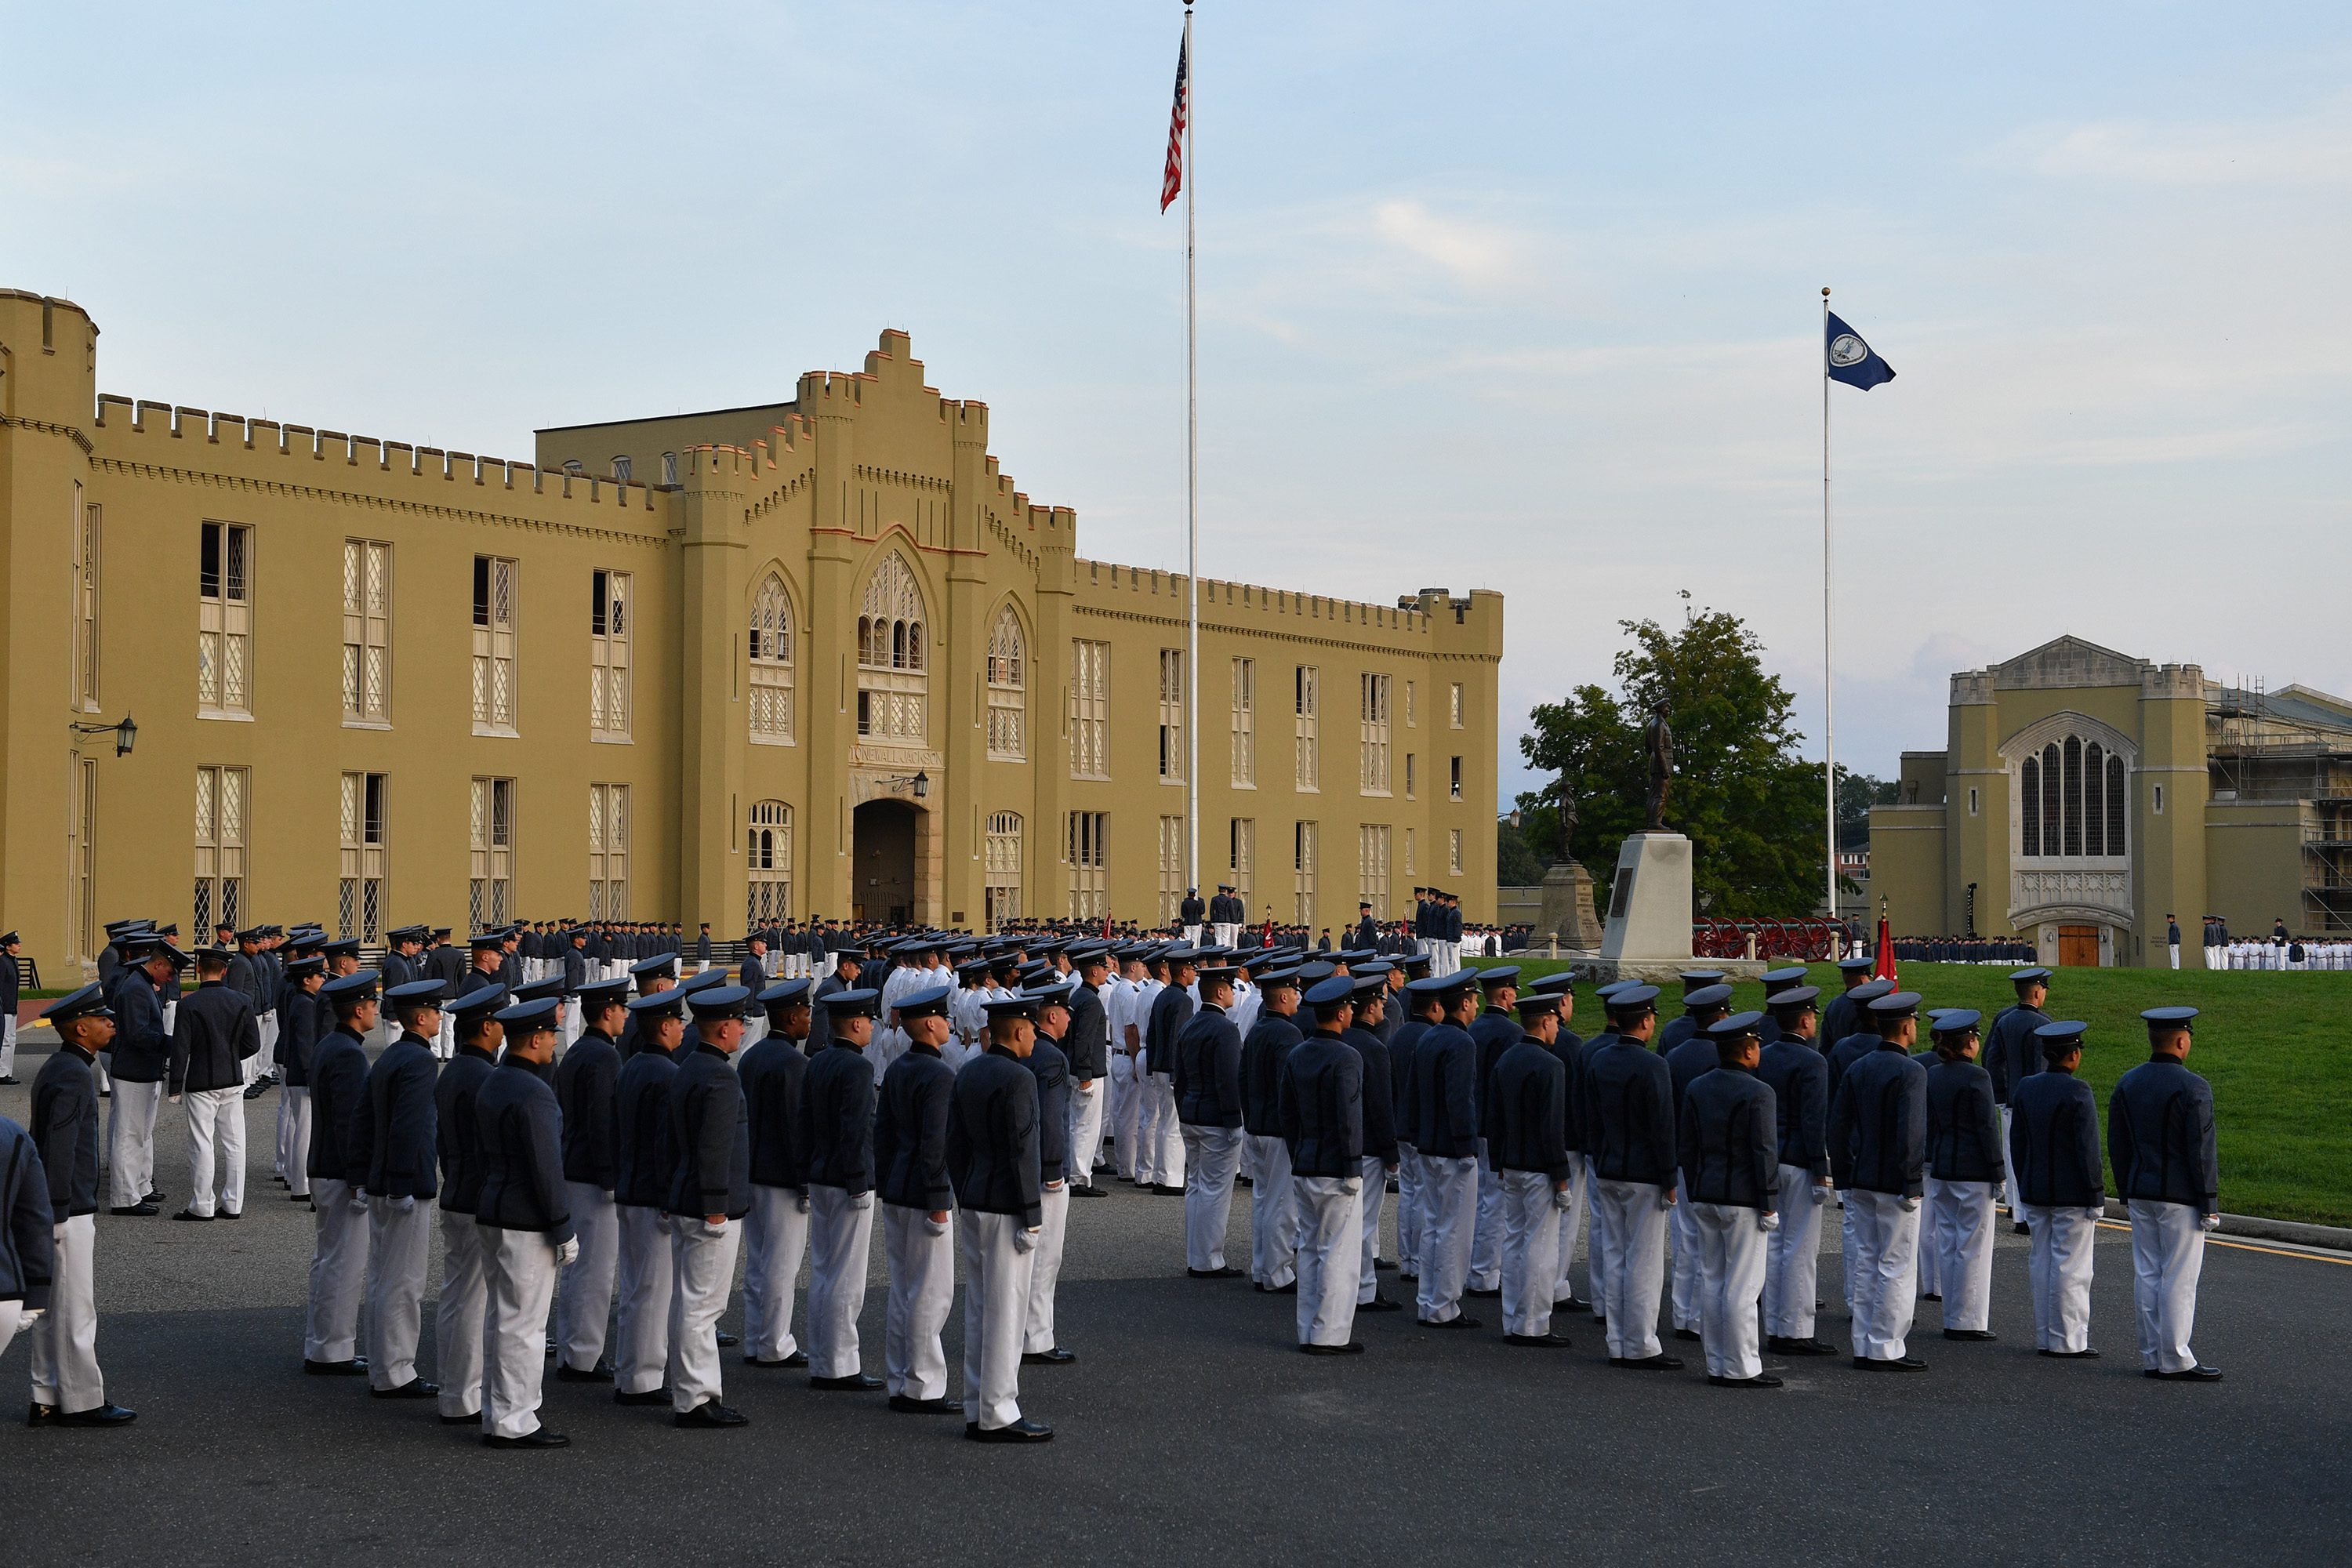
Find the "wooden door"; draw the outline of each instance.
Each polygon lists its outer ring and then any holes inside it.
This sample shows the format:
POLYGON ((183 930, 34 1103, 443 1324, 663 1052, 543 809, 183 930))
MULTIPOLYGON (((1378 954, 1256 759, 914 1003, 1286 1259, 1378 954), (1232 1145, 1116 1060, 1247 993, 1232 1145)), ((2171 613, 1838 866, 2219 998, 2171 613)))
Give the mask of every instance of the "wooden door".
POLYGON ((2099 928, 2095 925, 2061 925, 2059 929, 2059 960, 2062 966, 2097 966, 2100 961, 2099 945, 2099 928))

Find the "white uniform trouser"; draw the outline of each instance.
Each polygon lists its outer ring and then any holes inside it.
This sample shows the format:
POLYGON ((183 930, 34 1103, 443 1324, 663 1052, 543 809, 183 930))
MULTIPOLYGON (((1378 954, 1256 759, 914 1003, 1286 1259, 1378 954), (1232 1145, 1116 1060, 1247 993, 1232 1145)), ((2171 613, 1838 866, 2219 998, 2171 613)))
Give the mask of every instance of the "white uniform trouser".
POLYGON ((951 1218, 934 1224, 928 1212, 894 1204, 882 1204, 881 1210, 889 1276, 886 1309, 885 1369, 887 1393, 923 1400, 943 1399, 946 1392, 946 1363, 941 1336, 954 1300, 954 1243, 951 1218))
POLYGON ((13 1076, 17 1039, 17 1021, 14 1016, 0 1018, 0 1078, 13 1076))
POLYGON ((1200 923, 1183 925, 1181 929, 1184 942, 1190 946, 1198 946, 1202 928, 1200 923))
MULTIPOLYGON (((1766 1272, 1768 1233, 1761 1229, 1759 1210, 1727 1205, 1692 1204, 1692 1226, 1697 1239, 1701 1331, 1708 1374, 1737 1379, 1754 1378, 1763 1371, 1759 1346, 1759 1304, 1766 1272)), ((1810 1200, 1801 1196, 1798 1201, 1811 1207, 1810 1200)))
POLYGON ((1587 1176, 1589 1229, 1587 1237, 1589 1289, 1595 1315, 1605 1319, 1607 1314, 1609 1260, 1612 1253, 1606 1226, 1607 1218, 1601 1194, 1601 1184, 1594 1163, 1588 1157, 1583 1162, 1587 1176))
POLYGON ((1072 1080, 1069 1099, 1070 1113, 1068 1179, 1081 1184, 1092 1184, 1094 1164, 1099 1153, 1108 1087, 1107 1079, 1091 1079, 1091 1089, 1072 1080))
POLYGON ((668 1237, 670 1217, 652 1206, 618 1205, 617 1312, 614 1336, 615 1389, 620 1393, 645 1394, 660 1388, 667 1372, 670 1303, 674 1293, 675 1269, 668 1237))
POLYGON ((751 1208, 745 1224, 747 1260, 744 1314, 746 1355, 772 1363, 798 1353, 799 1346, 792 1332, 793 1297, 809 1236, 809 1216, 800 1207, 800 1193, 796 1188, 754 1185, 751 1189, 751 1208))
MULTIPOLYGON (((488 1252, 503 1232, 479 1226, 473 1215, 446 1208, 440 1211, 440 1227, 444 1247, 444 1272, 436 1310, 436 1372, 438 1414, 453 1417, 477 1415, 482 1408, 486 1341, 496 1333, 488 1320, 488 1252)), ((532 1405, 536 1407, 537 1383, 534 1379, 532 1405)))
POLYGON ((1575 1300, 1570 1279, 1570 1267, 1587 1209, 1588 1167, 1580 1156, 1570 1153, 1570 1162, 1571 1173, 1568 1191, 1569 1202, 1565 1208, 1555 1207, 1557 1274, 1552 1297, 1555 1306, 1575 1300))
POLYGON ((1419 1319, 1433 1322, 1447 1322, 1461 1315, 1461 1298, 1467 1276, 1471 1241, 1475 1224, 1477 1163, 1474 1156, 1441 1156, 1423 1154, 1420 1190, 1422 1203, 1420 1274, 1417 1305, 1419 1319))
POLYGON ((1485 1140, 1479 1140, 1477 1194, 1467 1281, 1470 1289, 1490 1290, 1499 1289, 1503 1222, 1501 1187, 1498 1174, 1490 1163, 1485 1140))
POLYGON ((22 1320, 22 1302, 18 1300, 0 1301, 0 1355, 5 1355, 19 1329, 22 1320))
POLYGON ((1606 1295, 1596 1301, 1603 1310, 1609 1354, 1614 1358, 1638 1361, 1662 1352, 1656 1331, 1660 1297, 1664 1284, 1664 1264, 1667 1208, 1663 1189, 1654 1184, 1597 1179, 1596 1191, 1597 1243, 1608 1252, 1606 1295))
POLYGON ((715 1226, 699 1216, 672 1216, 671 1237, 675 1286, 670 1307, 668 1378, 674 1411, 685 1414, 707 1401, 716 1401, 723 1392, 716 1329, 730 1292, 742 1227, 739 1222, 726 1219, 715 1226))
POLYGON ((137 1205, 153 1189, 153 1140, 158 1110, 164 1087, 162 1082, 133 1082, 116 1078, 114 1083, 109 1123, 109 1154, 111 1207, 126 1207, 137 1205))
POLYGON ((53 1225, 54 1270, 49 1307, 33 1327, 30 1350, 32 1400, 69 1414, 98 1408, 106 1403, 103 1380, 95 1353, 97 1319, 94 1292, 94 1215, 83 1214, 53 1225))
POLYGON ((1041 1188, 1041 1226, 1032 1256, 1032 1276, 1024 1329, 1024 1352, 1043 1352, 1055 1349, 1055 1299, 1064 1257, 1069 1199, 1068 1183, 1065 1182, 1061 1186, 1041 1188))
POLYGON ((2174 970, 2179 970, 2181 966, 2181 943, 2172 942, 2168 944, 2170 966, 2174 970))
POLYGON ((1360 1184, 1360 1177, 1292 1176, 1287 1181, 1297 1218, 1297 1331, 1301 1344, 1339 1346, 1349 1342, 1357 1303, 1360 1251, 1360 1193, 1349 1189, 1360 1184))
POLYGON ((618 1216, 611 1194, 594 1184, 566 1181, 565 1185, 579 1248, 578 1259, 562 1272, 557 1323, 559 1355, 563 1363, 582 1372, 593 1369, 604 1356, 613 1299, 618 1244, 618 1216))
POLYGON ((434 1053, 437 1060, 446 1061, 453 1058, 456 1047, 456 1013, 445 1011, 441 1026, 435 1038, 434 1053))
POLYGON ((364 1211, 354 1205, 351 1185, 343 1181, 321 1177, 312 1180, 311 1199, 314 1210, 314 1252, 309 1272, 309 1295, 304 1352, 306 1360, 316 1362, 346 1362, 357 1354, 357 1329, 368 1260, 369 1235, 364 1211))
POLYGON ((1236 922, 1213 922, 1213 941, 1219 946, 1230 948, 1235 945, 1240 931, 1236 922))
POLYGON ((962 1389, 966 1422, 991 1430, 1019 1421, 1018 1376, 1034 1253, 1015 1237, 1024 1230, 1020 1215, 961 1210, 960 1236, 965 1286, 962 1389))
POLYGON ((370 1385, 378 1391, 402 1386, 416 1377, 415 1356, 421 1325, 421 1300, 426 1272, 432 1210, 429 1203, 411 1197, 397 1198, 370 1194, 368 1201, 367 1334, 370 1385))
POLYGON ((1942 1323, 1946 1329, 1983 1331, 1989 1326, 1990 1293, 1993 1243, 1993 1184, 1984 1181, 1946 1182, 1931 1174, 1926 1178, 1926 1205, 1928 1244, 1921 1249, 1937 1259, 1937 1281, 1943 1299, 1942 1323))
POLYGON ((1357 1299, 1360 1305, 1371 1301, 1377 1294, 1377 1262, 1381 1213, 1385 1198, 1387 1170, 1380 1156, 1368 1154, 1361 1158, 1360 1170, 1360 1186, 1359 1197, 1360 1270, 1357 1299))
POLYGON ((1549 1333, 1555 1283, 1560 1274, 1557 1252, 1559 1236, 1553 1183, 1544 1172, 1506 1169, 1498 1173, 1504 1196, 1501 1276, 1503 1321, 1506 1333, 1540 1338, 1549 1333))
POLYGON ((1183 1152, 1179 1165, 1187 1171, 1184 1202, 1188 1268, 1213 1270, 1225 1266, 1224 1242, 1229 1226, 1234 1177, 1243 1132, 1239 1128, 1184 1123, 1181 1129, 1183 1152))
POLYGON ((2144 1368, 2165 1372, 2187 1371, 2198 1364, 2190 1342, 2205 1238, 2199 1212, 2190 1205, 2158 1200, 2132 1199, 2127 1205, 2132 1226, 2136 1314, 2144 1368))
POLYGON ((1843 1194, 1854 1243, 1844 1261, 1853 1304, 1852 1346, 1854 1356, 1876 1360, 1898 1360, 1906 1354, 1906 1342, 1916 1311, 1916 1268, 1920 1216, 1918 1209, 1905 1210, 1901 1195, 1851 1188, 1843 1194))
POLYGON ((182 1100, 186 1112, 190 1188, 187 1209, 201 1215, 241 1213, 244 1205, 246 1127, 241 1089, 232 1088, 185 1091, 182 1100), (218 1173, 218 1201, 214 1193, 218 1173))
POLYGON ((2056 1207, 2029 1205, 2027 1215, 2032 1229, 2029 1267, 2037 1348, 2071 1352, 2087 1349, 2096 1211, 2084 1206, 2056 1207))
POLYGON ((1182 1187, 1186 1183, 1187 1158, 1185 1136, 1178 1118, 1171 1075, 1156 1069, 1149 1076, 1147 1092, 1151 1097, 1149 1113, 1153 1116, 1153 1146, 1150 1153, 1154 1184, 1182 1187))
POLYGON ((873 1215, 871 1193, 855 1198, 840 1187, 815 1185, 811 1188, 812 1207, 810 1229, 811 1279, 807 1306, 811 1375, 826 1378, 847 1376, 861 1373, 857 1321, 866 1293, 873 1215))
POLYGON ((1922 1298, 1932 1296, 1941 1298, 1943 1290, 1936 1243, 1932 1178, 1928 1178, 1920 1213, 1920 1232, 1915 1272, 1916 1291, 1922 1298))
POLYGON ((2007 1104, 1998 1107, 2001 1134, 2001 1147, 2005 1178, 2000 1195, 2003 1205, 2011 1208, 2013 1219, 2022 1222, 2025 1218, 2019 1202, 2020 1192, 2011 1148, 2011 1110, 2007 1104))
POLYGON ((1815 1185, 1809 1167, 1781 1163, 1778 1168, 1780 1228, 1768 1236, 1763 1318, 1767 1335, 1801 1340, 1814 1338, 1821 1225, 1829 1190, 1815 1185))
POLYGON ((274 1047, 278 1034, 277 1016, 274 1008, 256 1015, 259 1048, 254 1055, 243 1058, 240 1064, 241 1081, 240 1088, 250 1086, 266 1069, 268 1065, 274 1060, 274 1047))
POLYGON ((1420 1271, 1422 1222, 1421 1203, 1421 1163, 1419 1153, 1410 1142, 1399 1141, 1397 1226, 1399 1268, 1403 1276, 1417 1277, 1420 1271))
POLYGON ((1290 1159, 1286 1143, 1277 1136, 1246 1133, 1246 1145, 1255 1154, 1251 1207, 1252 1227, 1252 1279, 1273 1289, 1290 1284, 1297 1277, 1296 1257, 1300 1219, 1292 1190, 1290 1159))
POLYGON ((1670 1213, 1669 1225, 1673 1255, 1671 1273, 1671 1316, 1675 1329, 1697 1330, 1701 1327, 1699 1253, 1700 1244, 1698 1226, 1687 1196, 1687 1183, 1678 1184, 1677 1199, 1670 1213))
POLYGON ((1118 1176, 1132 1180, 1137 1174, 1137 1143, 1141 1099, 1134 1074, 1134 1058, 1115 1048, 1110 1060, 1110 1133, 1114 1145, 1113 1156, 1118 1176))
POLYGON ((520 1437, 538 1430, 546 1363, 544 1344, 557 1274, 556 1248, 541 1232, 478 1226, 477 1248, 481 1257, 486 1306, 480 1327, 480 1356, 483 1361, 481 1417, 486 1435, 520 1437))
POLYGON ((287 1159, 291 1141, 295 1111, 294 1098, 297 1091, 295 1086, 283 1086, 278 1100, 275 1126, 273 1154, 273 1174, 283 1182, 289 1175, 287 1159))

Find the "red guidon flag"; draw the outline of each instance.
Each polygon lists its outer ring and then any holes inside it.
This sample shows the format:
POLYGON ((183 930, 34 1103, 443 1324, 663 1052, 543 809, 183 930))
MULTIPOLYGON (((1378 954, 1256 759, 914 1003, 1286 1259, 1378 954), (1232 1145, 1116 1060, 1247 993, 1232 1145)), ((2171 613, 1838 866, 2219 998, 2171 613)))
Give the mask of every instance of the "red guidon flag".
POLYGON ((1878 922, 1877 936, 1874 977, 1895 983, 1897 979, 1896 962, 1894 953, 1890 929, 1887 920, 1883 915, 1878 922))
POLYGON ((1180 58, 1175 81, 1171 127, 1163 176, 1160 211, 1165 212, 1183 188, 1183 140, 1189 111, 1189 70, 1188 44, 1180 44, 1180 58))

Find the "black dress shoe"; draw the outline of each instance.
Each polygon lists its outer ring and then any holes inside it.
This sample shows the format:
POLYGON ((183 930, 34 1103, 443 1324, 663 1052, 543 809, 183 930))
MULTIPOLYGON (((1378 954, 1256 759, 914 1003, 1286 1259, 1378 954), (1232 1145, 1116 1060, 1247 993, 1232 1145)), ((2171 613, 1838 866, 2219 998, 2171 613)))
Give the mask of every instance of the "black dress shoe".
POLYGON ((12 1086, 19 1084, 21 1080, 13 1076, 0 1076, 0 1087, 12 1086))
POLYGON ((109 1212, 110 1215, 128 1217, 151 1217, 161 1212, 157 1205, 142 1203, 131 1205, 110 1207, 109 1212))
POLYGON ((1107 1161, 1097 1160, 1091 1167, 1091 1173, 1104 1173, 1111 1172, 1114 1168, 1111 1163, 1107 1161))
POLYGON ((1389 1194, 1397 1194, 1401 1190, 1396 1178, 1391 1177, 1386 1179, 1385 1187, 1385 1192, 1389 1194))
POLYGON ((1551 1350, 1565 1350, 1572 1347, 1569 1340, 1549 1334, 1538 1335, 1527 1335, 1507 1332, 1504 1336, 1504 1343, 1516 1346, 1551 1350))
POLYGON ((439 1423, 446 1426, 458 1426, 470 1425, 478 1426, 482 1418, 479 1411, 471 1413, 453 1415, 445 1414, 438 1416, 439 1423))
POLYGON ((2171 1372, 2150 1368, 2144 1370, 2144 1377, 2154 1380, 2189 1382, 2211 1382, 2221 1380, 2224 1375, 2220 1369, 2200 1363, 2192 1368, 2171 1372))
POLYGON ((555 1373, 558 1381, 571 1383, 599 1383, 609 1384, 614 1381, 614 1369, 609 1362, 600 1361, 590 1369, 579 1369, 560 1362, 555 1373))
POLYGON ((329 1362, 305 1359, 302 1369, 306 1374, 316 1376, 364 1376, 367 1369, 365 1358, 355 1356, 348 1360, 329 1362))
POLYGON ((172 1215, 173 1220, 183 1222, 197 1222, 209 1223, 215 1216, 208 1214, 198 1214, 190 1209, 184 1208, 172 1215))
POLYGON ((716 1343, 719 1348, 731 1348, 740 1343, 740 1337, 730 1332, 721 1330, 717 1331, 715 1338, 716 1343))
POLYGON ((653 1390, 638 1392, 615 1390, 613 1396, 614 1404, 627 1406, 644 1406, 665 1405, 672 1403, 671 1396, 667 1388, 657 1388, 653 1390))
POLYGON ((1779 1336, 1772 1336, 1768 1339, 1767 1348, 1774 1353, 1786 1355, 1807 1356, 1832 1355, 1837 1353, 1836 1347, 1815 1337, 1800 1338, 1779 1336))
POLYGON ((1370 1301, 1358 1303, 1356 1310, 1358 1313, 1401 1311, 1404 1304, 1377 1293, 1370 1301))
POLYGON ((1990 1342, 1997 1341, 2000 1336, 1990 1331, 1979 1330, 1946 1329, 1942 1331, 1944 1338, 1950 1341, 1978 1342, 1990 1342))
POLYGON ((1238 1176, 1236 1180, 1236 1186, 1240 1188, 1251 1188, 1254 1184, 1253 1178, 1246 1176, 1238 1176))
POLYGON ((1399 1278, 1401 1282, 1418 1284, 1420 1278, 1418 1271, 1405 1271, 1400 1264, 1399 1270, 1399 1278))
POLYGON ((1650 1372, 1679 1371, 1685 1364, 1681 1358, 1661 1352, 1647 1357, 1636 1358, 1610 1357, 1610 1365, 1619 1369, 1650 1372))
POLYGON ((805 1352, 796 1351, 791 1354, 778 1359, 762 1359, 753 1355, 747 1355, 742 1358, 745 1364, 757 1368, 770 1370, 804 1367, 809 1363, 805 1352))
POLYGON ((944 1398, 920 1399, 907 1395, 891 1395, 887 1402, 888 1408, 895 1413, 919 1415, 962 1415, 963 1409, 961 1402, 944 1398))
POLYGON ((2081 1351, 2072 1352, 2041 1348, 2037 1352, 2040 1356, 2054 1359, 2099 1359, 2101 1353, 2095 1349, 2087 1348, 2081 1351))
POLYGON ((885 1380, 860 1373, 836 1377, 824 1377, 812 1376, 809 1382, 812 1389, 822 1391, 868 1392, 882 1389, 885 1385, 885 1380))
POLYGON ((1227 1265, 1213 1268, 1204 1269, 1187 1268, 1186 1277, 1196 1279, 1238 1278, 1244 1272, 1237 1267, 1227 1265))
POLYGON ((1699 1331, 1678 1327, 1673 1331, 1672 1337, 1678 1341, 1699 1342, 1703 1336, 1699 1331))
POLYGON ((1102 1198, 1109 1195, 1106 1190, 1098 1185, 1091 1184, 1070 1186, 1069 1191, 1071 1196, 1088 1198, 1102 1198))
POLYGON ((551 1432, 541 1426, 528 1434, 512 1437, 485 1433, 481 1440, 484 1447, 494 1448, 526 1449, 560 1448, 570 1446, 570 1439, 562 1434, 551 1432))
POLYGON ((413 1377, 407 1383, 390 1389, 370 1389, 370 1396, 381 1399, 416 1399, 436 1397, 439 1391, 437 1384, 426 1381, 419 1377, 413 1377))
POLYGON ((1336 1346, 1309 1343, 1301 1343, 1298 1348, 1302 1353, 1317 1356, 1345 1356, 1363 1353, 1366 1348, 1361 1342, 1350 1341, 1347 1343, 1336 1346))
MULTIPOLYGON (((1178 1185, 1153 1185, 1150 1190, 1158 1195, 1175 1196, 1182 1196, 1185 1191, 1184 1187, 1178 1185)), ((998 1430, 1013 1430, 1009 1426, 998 1430)))
POLYGON ((166 1195, 156 1190, 152 1190, 145 1194, 141 1201, 144 1204, 153 1205, 159 1206, 167 1200, 166 1195))
POLYGON ((1429 1329, 1445 1331, 1459 1331, 1475 1330, 1482 1326, 1481 1320, 1465 1315, 1458 1315, 1454 1319, 1443 1321, 1421 1318, 1416 1319, 1418 1325, 1429 1329))
POLYGON ((1373 1266, 1375 1272, 1389 1271, 1395 1271, 1399 1266, 1396 1261, 1385 1258, 1375 1258, 1373 1266))
POLYGON ((719 1428, 741 1426, 748 1424, 750 1418, 733 1408, 723 1406, 715 1396, 688 1411, 673 1414, 673 1426, 678 1427, 719 1428))
POLYGON ((1026 1444, 1050 1441, 1053 1436, 1052 1427, 1024 1418, 1006 1426, 984 1429, 976 1423, 967 1423, 966 1434, 967 1439, 986 1443, 1026 1444))
POLYGON ((2030 1235, 2031 1226, 2022 1221, 2017 1221, 2012 1227, 2012 1234, 2019 1235, 2030 1235))
POLYGON ((1465 1299, 1500 1300, 1501 1289, 1497 1287, 1486 1289, 1465 1288, 1463 1293, 1465 1299))
POLYGON ((287 1195, 289 1201, 306 1204, 310 1202, 310 1194, 306 1193, 293 1193, 289 1192, 287 1195))
POLYGON ((1584 1312, 1592 1310, 1592 1304, 1589 1301, 1571 1297, 1554 1302, 1554 1310, 1555 1313, 1569 1312, 1584 1312))
POLYGON ((1777 1376, 1761 1373, 1755 1376, 1742 1379, 1709 1374, 1707 1382, 1710 1385, 1718 1387, 1764 1389, 1783 1386, 1783 1380, 1777 1376))
POLYGON ((1918 1299, 1924 1301, 1940 1302, 1944 1300, 1940 1293, 1933 1292, 1922 1292, 1918 1299))
POLYGON ((1056 1346, 1045 1352, 1024 1352, 1020 1359, 1023 1365, 1059 1365, 1072 1363, 1077 1359, 1074 1352, 1056 1346))
POLYGON ((1892 1359, 1854 1356, 1852 1361, 1855 1369, 1873 1372, 1906 1373, 1926 1370, 1927 1363, 1907 1353, 1902 1357, 1892 1359))
POLYGON ((244 1216, 243 1210, 231 1211, 224 1209, 217 1213, 216 1218, 231 1221, 240 1220, 244 1216))
POLYGON ((64 1412, 58 1406, 34 1402, 29 1406, 26 1425, 32 1426, 107 1426, 122 1425, 133 1421, 136 1415, 135 1411, 110 1403, 78 1412, 64 1412))
POLYGON ((1297 1288, 1296 1279, 1281 1286, 1269 1286, 1258 1281, 1253 1281, 1253 1289, 1258 1293, 1285 1294, 1296 1295, 1297 1288))

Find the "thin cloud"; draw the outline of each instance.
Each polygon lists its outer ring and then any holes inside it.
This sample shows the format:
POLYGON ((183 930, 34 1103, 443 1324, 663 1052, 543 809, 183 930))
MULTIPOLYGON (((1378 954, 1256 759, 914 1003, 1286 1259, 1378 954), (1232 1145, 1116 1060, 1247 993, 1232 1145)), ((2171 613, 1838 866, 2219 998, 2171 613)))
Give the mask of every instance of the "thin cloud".
POLYGON ((2352 183, 2352 99, 2336 98, 2309 115, 2277 120, 2168 123, 2139 120, 2109 120, 2026 132, 2011 142, 2011 150, 2035 172, 2048 176, 2177 184, 2335 184, 2352 183))

